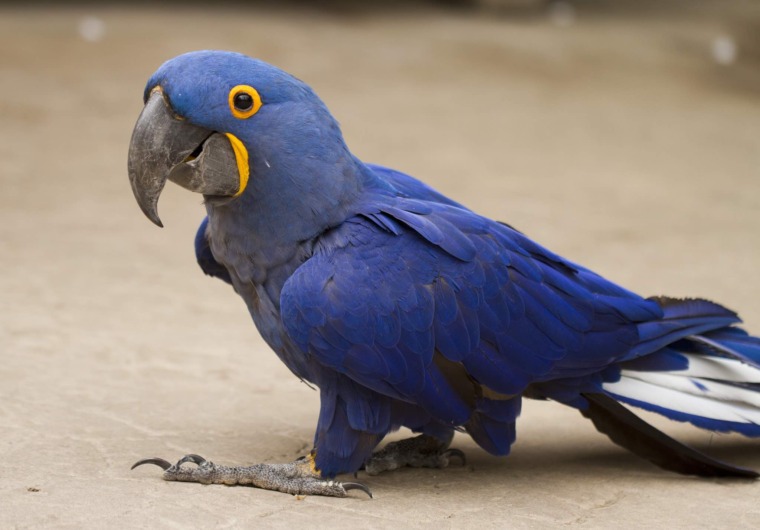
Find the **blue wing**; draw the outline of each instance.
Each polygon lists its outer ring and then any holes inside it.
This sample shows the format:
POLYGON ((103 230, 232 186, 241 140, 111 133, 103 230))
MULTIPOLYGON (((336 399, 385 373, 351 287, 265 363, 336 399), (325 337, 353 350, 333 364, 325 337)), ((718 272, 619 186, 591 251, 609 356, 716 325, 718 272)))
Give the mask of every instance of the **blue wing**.
POLYGON ((463 209, 467 208, 447 197, 418 179, 394 169, 375 164, 364 164, 374 175, 392 186, 400 196, 455 206, 463 209))
POLYGON ((552 254, 509 227, 481 217, 461 207, 435 202, 398 198, 369 205, 362 214, 325 234, 313 254, 286 283, 281 294, 281 314, 286 330, 303 351, 322 364, 383 395, 418 405, 443 424, 464 427, 485 449, 504 454, 515 436, 507 431, 519 411, 519 396, 532 384, 566 379, 567 385, 540 386, 541 397, 551 397, 572 404, 591 383, 599 389, 604 377, 616 377, 603 371, 611 364, 655 351, 665 343, 694 332, 731 323, 730 319, 691 322, 688 316, 668 322, 658 301, 644 299, 552 254))
POLYGON ((205 274, 222 280, 231 285, 232 281, 228 271, 224 266, 217 262, 213 255, 211 250, 208 229, 208 217, 205 217, 202 222, 196 234, 195 241, 195 250, 197 262, 205 274))

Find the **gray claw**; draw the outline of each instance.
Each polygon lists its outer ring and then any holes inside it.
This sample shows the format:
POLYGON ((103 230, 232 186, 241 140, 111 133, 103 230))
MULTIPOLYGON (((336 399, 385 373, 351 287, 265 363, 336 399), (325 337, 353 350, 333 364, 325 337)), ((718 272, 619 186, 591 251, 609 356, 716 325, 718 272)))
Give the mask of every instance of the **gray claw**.
POLYGON ((364 484, 351 482, 347 482, 345 483, 341 483, 341 485, 345 491, 356 490, 360 490, 367 494, 372 500, 373 495, 370 489, 366 486, 364 484))
POLYGON ((137 467, 146 464, 152 464, 156 465, 160 467, 165 471, 172 466, 169 462, 165 460, 160 458, 154 457, 155 458, 150 458, 139 460, 129 469, 133 470, 137 467))
POLYGON ((452 448, 447 450, 442 454, 450 458, 452 457, 456 457, 460 459, 463 466, 466 465, 466 457, 464 452, 458 449, 452 448))
POLYGON ((196 454, 188 454, 183 457, 177 462, 176 466, 178 467, 187 462, 192 462, 196 464, 196 465, 200 465, 206 462, 206 459, 196 454))

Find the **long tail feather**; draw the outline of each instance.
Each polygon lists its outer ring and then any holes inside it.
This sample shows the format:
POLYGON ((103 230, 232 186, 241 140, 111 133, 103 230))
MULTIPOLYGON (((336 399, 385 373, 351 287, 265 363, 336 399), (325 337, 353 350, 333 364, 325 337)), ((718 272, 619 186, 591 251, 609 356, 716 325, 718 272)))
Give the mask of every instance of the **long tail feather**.
POLYGON ((708 477, 730 477, 754 479, 760 477, 755 471, 722 462, 678 442, 642 420, 611 398, 602 394, 583 394, 590 405, 581 413, 591 420, 599 431, 609 436, 612 441, 639 456, 648 460, 664 469, 684 474, 708 477))
POLYGON ((666 297, 655 297, 651 299, 660 305, 664 313, 662 319, 644 322, 638 326, 640 341, 638 345, 631 349, 630 359, 656 351, 680 339, 722 328, 741 322, 736 313, 718 304, 702 299, 681 299, 666 297))

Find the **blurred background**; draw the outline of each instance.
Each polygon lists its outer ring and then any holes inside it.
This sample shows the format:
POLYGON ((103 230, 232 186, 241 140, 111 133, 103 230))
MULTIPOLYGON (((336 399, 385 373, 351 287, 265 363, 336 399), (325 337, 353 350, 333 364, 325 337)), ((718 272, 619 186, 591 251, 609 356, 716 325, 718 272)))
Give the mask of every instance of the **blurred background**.
MULTIPOLYGON (((644 295, 703 296, 741 312, 749 328, 760 334, 760 1, 481 0, 330 2, 0 3, 0 442, 4 463, 0 476, 0 526, 217 525, 311 521, 325 510, 342 509, 337 525, 394 524, 413 511, 420 526, 473 522, 496 527, 507 505, 515 527, 562 524, 618 524, 641 512, 670 525, 757 522, 757 490, 676 479, 621 453, 576 413, 552 404, 528 403, 518 426, 518 441, 509 460, 487 457, 462 436, 455 442, 469 452, 471 467, 437 472, 411 471, 369 480, 379 499, 358 511, 317 498, 297 504, 287 496, 249 490, 168 485, 148 470, 127 471, 133 460, 155 454, 171 460, 192 451, 224 463, 291 460, 309 449, 319 397, 289 374, 258 336, 241 302, 223 283, 203 277, 194 260, 192 240, 204 213, 198 198, 170 185, 159 205, 166 228, 160 231, 143 217, 132 196, 126 173, 126 152, 147 78, 163 61, 186 51, 208 48, 235 50, 273 63, 311 84, 341 123, 348 145, 359 158, 407 171, 482 214, 508 222, 550 248, 644 295)), ((676 432, 693 444, 758 467, 757 443, 676 427, 676 432)))

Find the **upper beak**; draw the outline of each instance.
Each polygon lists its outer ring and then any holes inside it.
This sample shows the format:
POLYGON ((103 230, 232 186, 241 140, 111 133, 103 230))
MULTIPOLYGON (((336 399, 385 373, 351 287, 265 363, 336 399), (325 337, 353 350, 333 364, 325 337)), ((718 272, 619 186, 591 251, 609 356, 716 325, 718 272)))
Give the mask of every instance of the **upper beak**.
POLYGON ((247 150, 237 138, 229 134, 225 135, 189 123, 173 112, 161 89, 157 87, 151 94, 135 125, 130 144, 128 158, 128 172, 133 192, 143 213, 158 226, 163 226, 157 211, 157 204, 167 178, 187 189, 208 195, 233 197, 242 193, 248 178, 247 150))

